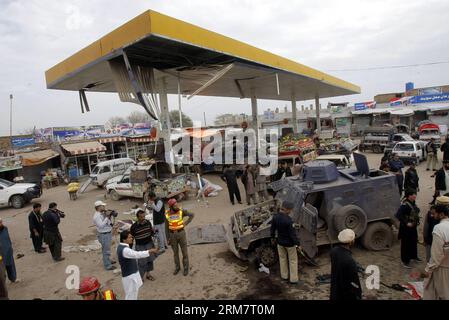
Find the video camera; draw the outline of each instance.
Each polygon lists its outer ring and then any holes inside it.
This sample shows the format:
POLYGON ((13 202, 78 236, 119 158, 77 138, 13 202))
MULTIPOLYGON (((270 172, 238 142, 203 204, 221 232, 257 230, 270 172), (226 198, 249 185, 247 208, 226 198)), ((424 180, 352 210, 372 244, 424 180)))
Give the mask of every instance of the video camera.
POLYGON ((118 217, 118 212, 114 210, 105 210, 103 213, 108 217, 114 217, 114 218, 118 217))
POLYGON ((65 213, 64 212, 57 209, 54 209, 54 210, 61 218, 65 218, 65 213))

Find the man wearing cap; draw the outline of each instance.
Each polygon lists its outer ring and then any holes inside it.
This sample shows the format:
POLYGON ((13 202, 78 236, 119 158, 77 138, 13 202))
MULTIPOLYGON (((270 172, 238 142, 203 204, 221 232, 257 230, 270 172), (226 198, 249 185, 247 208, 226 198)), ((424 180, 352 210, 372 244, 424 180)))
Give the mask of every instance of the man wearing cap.
POLYGON ((434 227, 430 261, 427 264, 425 270, 429 279, 425 280, 423 299, 426 300, 449 300, 449 209, 445 206, 441 205, 437 205, 435 209, 436 217, 440 222, 434 227))
POLYGON ((410 189, 405 191, 405 196, 396 214, 396 218, 399 220, 400 224, 399 228, 398 239, 401 240, 401 259, 403 268, 411 269, 410 263, 411 259, 420 262, 421 260, 418 256, 417 243, 418 245, 418 236, 417 227, 420 222, 420 215, 419 217, 420 210, 415 203, 417 194, 416 190, 410 189))
POLYGON ((271 234, 272 244, 277 243, 277 248, 279 257, 281 278, 284 280, 288 281, 292 284, 296 284, 299 282, 298 273, 298 263, 297 248, 300 244, 293 226, 293 220, 289 215, 292 211, 294 207, 293 203, 289 201, 283 201, 281 211, 274 215, 271 226, 271 234), (276 231, 277 233, 277 239, 276 236, 276 231))
POLYGON ((95 212, 93 218, 93 222, 96 228, 97 232, 97 237, 102 247, 102 252, 104 268, 107 270, 113 270, 117 268, 112 265, 116 262, 110 260, 111 250, 112 236, 112 232, 113 224, 110 215, 107 214, 106 207, 106 203, 100 201, 96 201, 94 205, 95 207, 95 212))
POLYGON ((331 277, 330 300, 360 300, 362 297, 362 291, 358 273, 357 263, 355 261, 352 256, 351 248, 354 244, 355 240, 355 232, 351 229, 343 229, 338 235, 338 239, 341 244, 334 247, 331 251, 331 277))
POLYGON ((166 222, 167 234, 169 234, 169 245, 171 245, 174 254, 175 268, 174 275, 178 274, 180 270, 179 247, 182 253, 183 259, 183 275, 187 277, 189 270, 189 262, 187 246, 187 240, 186 236, 185 227, 187 225, 193 220, 194 214, 178 207, 176 200, 172 198, 168 200, 168 205, 169 207, 166 211, 166 222), (185 217, 190 217, 187 221, 182 220, 185 217))

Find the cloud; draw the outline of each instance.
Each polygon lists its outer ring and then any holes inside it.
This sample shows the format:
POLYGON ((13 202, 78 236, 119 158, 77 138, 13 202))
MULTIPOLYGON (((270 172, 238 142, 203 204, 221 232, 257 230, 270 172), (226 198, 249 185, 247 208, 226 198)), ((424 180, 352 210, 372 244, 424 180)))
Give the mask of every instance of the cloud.
MULTIPOLYGON (((2 41, 0 76, 0 107, 3 114, 9 114, 9 94, 14 93, 14 130, 18 132, 23 128, 67 125, 102 124, 111 116, 125 116, 133 110, 140 110, 139 106, 121 103, 115 94, 87 94, 92 108, 91 113, 81 114, 77 93, 45 89, 44 71, 147 9, 151 9, 223 34, 321 70, 332 70, 430 62, 448 59, 449 45, 449 26, 446 15, 449 8, 449 2, 442 0, 405 0, 389 1, 385 0, 307 1, 272 1, 268 0, 252 1, 247 0, 213 1, 169 1, 155 0, 151 1, 129 0, 125 6, 123 1, 89 0, 29 0, 25 1, 1 0, 0 5, 0 37, 2 41)), ((363 94, 330 99, 334 101, 362 101, 372 99, 374 95, 384 92, 402 91, 406 82, 411 81, 418 86, 428 86, 446 84, 449 64, 436 66, 356 72, 331 71, 331 74, 361 86, 363 94)), ((193 118, 202 121, 204 111, 209 125, 224 110, 237 113, 251 113, 250 100, 196 97, 190 100, 182 99, 183 110, 193 118)), ((277 101, 259 101, 259 109, 282 107, 291 103, 277 101)), ((7 135, 9 131, 9 117, 0 117, 0 135, 7 135)), ((177 109, 177 97, 169 97, 170 108, 177 109)), ((299 105, 310 105, 309 101, 299 101, 299 105)))

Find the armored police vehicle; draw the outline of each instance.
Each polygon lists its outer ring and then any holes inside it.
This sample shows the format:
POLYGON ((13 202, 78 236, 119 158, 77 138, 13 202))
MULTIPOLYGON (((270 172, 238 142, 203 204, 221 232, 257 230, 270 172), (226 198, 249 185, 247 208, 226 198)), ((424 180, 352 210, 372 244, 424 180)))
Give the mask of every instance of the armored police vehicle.
POLYGON ((338 242, 337 236, 340 231, 346 228, 354 229, 357 238, 366 249, 375 251, 386 250, 391 247, 393 240, 393 233, 394 215, 400 204, 400 199, 396 179, 393 174, 378 170, 370 170, 365 155, 358 153, 354 153, 356 169, 352 168, 340 170, 331 161, 313 161, 305 164, 302 177, 290 177, 282 179, 272 184, 273 190, 277 192, 277 198, 237 212, 231 217, 231 221, 227 229, 227 238, 230 249, 237 257, 245 260, 259 258, 264 265, 269 266, 277 262, 277 252, 270 240, 270 228, 273 214, 277 211, 282 201, 287 200, 294 202, 294 209, 291 216, 304 253, 310 258, 316 257, 319 246, 338 242))

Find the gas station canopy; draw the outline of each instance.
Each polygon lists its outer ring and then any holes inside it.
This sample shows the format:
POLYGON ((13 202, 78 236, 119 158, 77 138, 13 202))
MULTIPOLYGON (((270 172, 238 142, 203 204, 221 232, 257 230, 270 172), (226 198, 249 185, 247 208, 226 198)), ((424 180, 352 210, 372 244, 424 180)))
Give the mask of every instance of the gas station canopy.
MULTIPOLYGON (((103 92, 123 92, 113 65, 132 66, 135 74, 143 73, 147 70, 154 70, 152 82, 157 83, 162 77, 166 83, 166 93, 171 94, 250 98, 252 89, 258 99, 290 100, 305 100, 330 97, 360 93, 360 87, 290 60, 244 43, 153 11, 147 11, 135 18, 46 71, 47 88, 63 90, 103 92)), ((142 92, 150 94, 154 87, 144 87, 142 92)), ((261 35, 269 30, 261 30, 261 35)))

